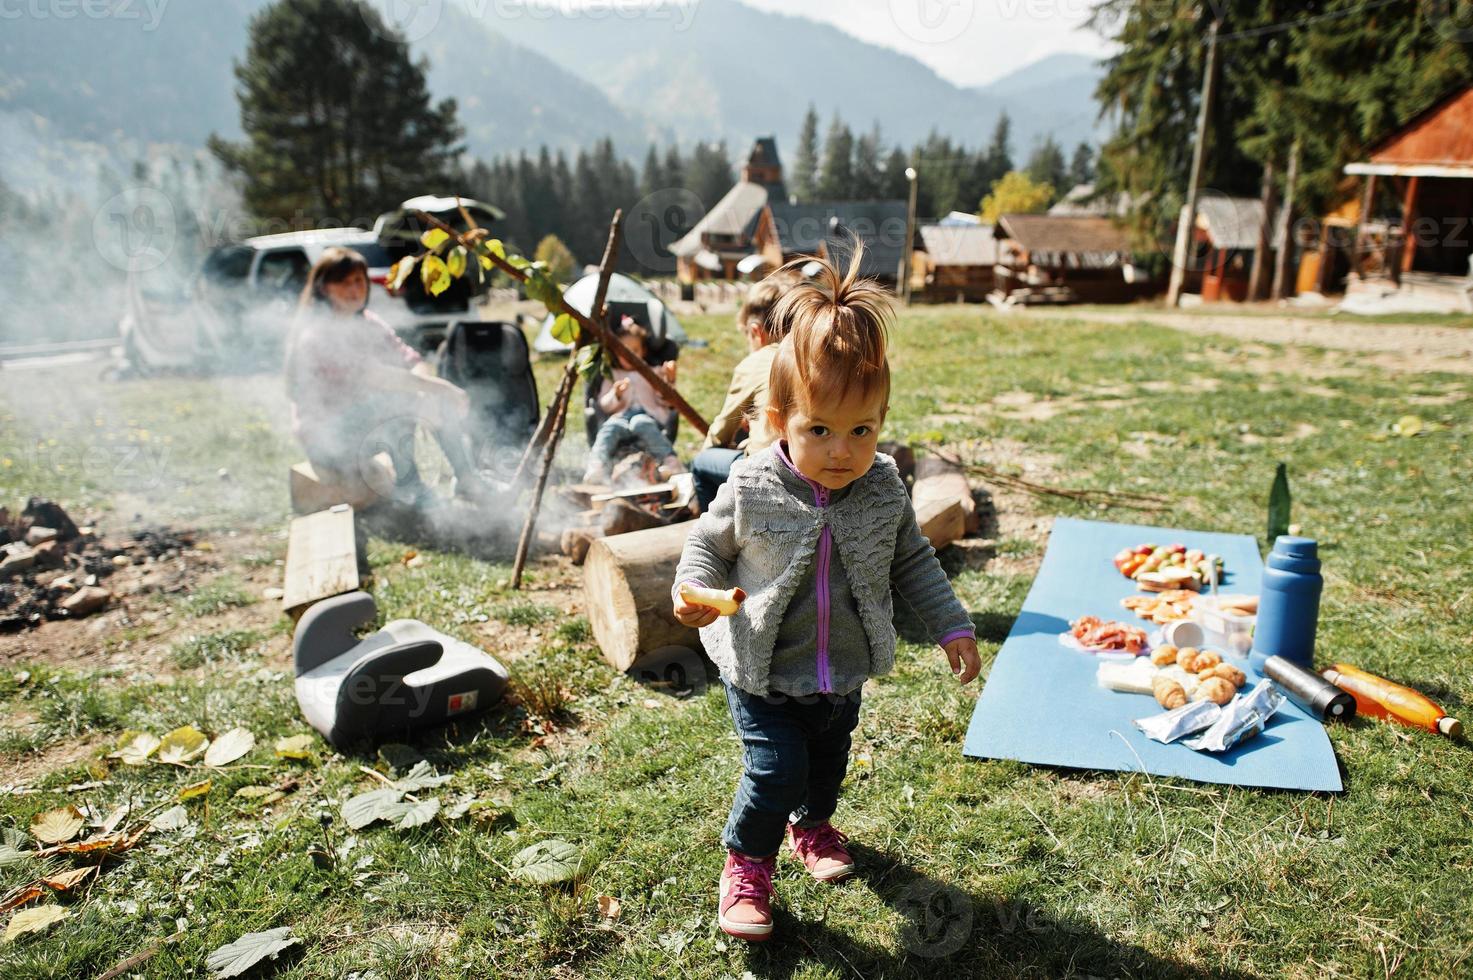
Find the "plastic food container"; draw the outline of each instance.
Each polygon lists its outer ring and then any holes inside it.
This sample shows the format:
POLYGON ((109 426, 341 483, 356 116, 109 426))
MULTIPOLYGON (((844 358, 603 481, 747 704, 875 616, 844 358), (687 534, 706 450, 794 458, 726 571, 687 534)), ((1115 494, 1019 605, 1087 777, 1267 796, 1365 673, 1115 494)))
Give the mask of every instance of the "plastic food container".
POLYGON ((1231 612, 1218 607, 1222 597, 1215 598, 1209 595, 1200 595, 1192 602, 1191 619, 1202 627, 1206 646, 1224 649, 1238 657, 1246 657, 1252 646, 1252 638, 1257 616, 1231 612))

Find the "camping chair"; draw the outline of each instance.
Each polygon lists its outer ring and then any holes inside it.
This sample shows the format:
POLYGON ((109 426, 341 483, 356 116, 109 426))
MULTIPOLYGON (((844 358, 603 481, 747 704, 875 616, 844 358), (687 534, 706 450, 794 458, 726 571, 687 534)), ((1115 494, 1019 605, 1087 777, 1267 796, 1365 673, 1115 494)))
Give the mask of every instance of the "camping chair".
MULTIPOLYGON (((651 331, 646 360, 652 367, 678 359, 680 347, 676 340, 658 334, 654 325, 649 322, 648 310, 643 304, 625 303, 610 303, 606 305, 610 331, 625 314, 651 331)), ((592 445, 602 424, 609 416, 598 407, 597 400, 604 378, 601 373, 592 373, 585 384, 584 401, 585 432, 588 443, 592 445)), ((669 421, 662 426, 665 436, 674 444, 678 430, 679 414, 672 411, 669 421)))
POLYGON ((472 711, 487 709, 500 699, 508 683, 508 671, 489 654, 414 620, 395 620, 359 641, 353 631, 373 621, 376 615, 375 601, 367 592, 357 591, 322 600, 303 613, 293 639, 297 700, 308 722, 340 751, 360 740, 395 735, 409 729, 431 727, 472 711))
POLYGON ((467 391, 471 406, 467 427, 472 444, 472 457, 482 466, 500 450, 513 448, 519 452, 528 444, 540 418, 539 400, 526 337, 515 323, 495 321, 452 321, 438 352, 438 375, 467 391))

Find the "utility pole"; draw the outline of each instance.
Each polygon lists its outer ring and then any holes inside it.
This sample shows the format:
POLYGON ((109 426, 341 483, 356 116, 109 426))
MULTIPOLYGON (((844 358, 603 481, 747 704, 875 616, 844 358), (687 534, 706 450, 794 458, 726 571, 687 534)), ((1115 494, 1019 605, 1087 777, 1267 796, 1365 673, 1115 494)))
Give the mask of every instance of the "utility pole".
POLYGON ((1209 29, 1208 48, 1186 203, 1178 226, 1166 302, 1168 307, 1177 307, 1183 287, 1191 238, 1195 223, 1203 162, 1208 118, 1215 86, 1217 39, 1220 20, 1214 19, 1209 29))
POLYGON ((911 282, 913 255, 913 246, 917 216, 917 172, 914 167, 907 167, 905 174, 909 187, 906 235, 897 282, 897 294, 902 297, 903 305, 909 306, 911 302, 911 282))
POLYGON ((1285 183, 1284 201, 1280 210, 1275 239, 1276 257, 1270 297, 1275 303, 1283 298, 1288 262, 1288 256, 1291 248, 1290 229, 1292 221, 1300 152, 1300 141, 1296 135, 1291 147, 1285 183))

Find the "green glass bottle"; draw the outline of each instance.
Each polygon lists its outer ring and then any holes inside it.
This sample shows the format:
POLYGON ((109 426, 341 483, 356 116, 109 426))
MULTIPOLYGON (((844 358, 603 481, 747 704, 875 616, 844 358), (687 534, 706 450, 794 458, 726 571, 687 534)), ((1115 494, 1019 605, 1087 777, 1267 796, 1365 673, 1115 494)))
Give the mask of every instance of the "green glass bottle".
POLYGON ((1291 505, 1291 497, 1287 477, 1286 464, 1279 462, 1277 466, 1268 501, 1267 520, 1267 537, 1266 546, 1271 549, 1278 537, 1289 533, 1291 505))

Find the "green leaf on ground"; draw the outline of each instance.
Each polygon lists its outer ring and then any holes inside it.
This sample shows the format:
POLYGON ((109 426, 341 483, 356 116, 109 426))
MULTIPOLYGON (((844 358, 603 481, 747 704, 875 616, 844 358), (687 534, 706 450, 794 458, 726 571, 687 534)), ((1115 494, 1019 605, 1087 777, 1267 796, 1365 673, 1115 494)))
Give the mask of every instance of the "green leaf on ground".
POLYGON ((521 879, 539 884, 554 884, 570 880, 577 872, 580 856, 578 849, 569 842, 559 839, 549 839, 534 844, 524 849, 514 856, 511 863, 512 874, 521 879))
POLYGON ((244 935, 233 942, 217 949, 208 956, 206 965, 212 976, 218 980, 238 976, 265 958, 274 958, 282 951, 301 942, 291 935, 291 927, 287 926, 244 935))
POLYGON ((7 926, 3 939, 5 943, 12 942, 21 935, 44 930, 70 915, 69 909, 55 904, 50 904, 18 911, 12 916, 7 926))
POLYGON ((246 755, 254 748, 256 741, 254 734, 246 729, 237 727, 221 735, 209 746, 204 756, 205 766, 220 767, 236 761, 246 755))

